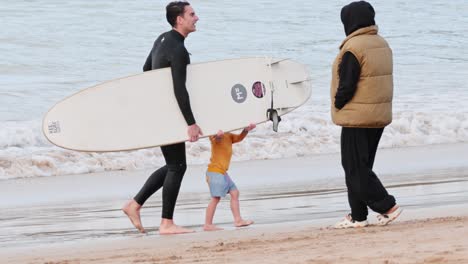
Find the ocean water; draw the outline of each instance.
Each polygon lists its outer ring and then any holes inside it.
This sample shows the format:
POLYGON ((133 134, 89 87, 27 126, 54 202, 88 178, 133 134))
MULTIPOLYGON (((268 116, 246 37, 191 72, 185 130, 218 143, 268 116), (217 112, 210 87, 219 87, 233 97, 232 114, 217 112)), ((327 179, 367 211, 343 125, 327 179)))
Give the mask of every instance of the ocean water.
MULTIPOLYGON (((41 120, 46 111, 61 99, 82 89, 107 80, 139 73, 155 38, 162 32, 169 30, 164 14, 165 1, 92 1, 24 0, 10 1, 0 0, 0 15, 2 19, 0 37, 0 179, 6 179, 123 170, 136 170, 159 166, 163 161, 159 148, 117 153, 82 153, 61 149, 48 143, 41 131, 41 120)), ((305 106, 285 116, 278 133, 273 132, 270 124, 261 125, 241 143, 235 146, 234 160, 267 159, 312 155, 339 151, 339 129, 330 122, 329 88, 331 65, 344 35, 340 17, 340 8, 349 1, 266 1, 190 1, 200 18, 196 31, 185 40, 193 62, 252 56, 271 56, 291 58, 308 65, 312 77, 313 95, 305 106)), ((468 55, 466 48, 468 41, 468 2, 464 0, 445 1, 441 0, 385 1, 371 1, 376 11, 376 19, 381 35, 387 39, 394 52, 394 122, 387 127, 381 142, 383 148, 464 142, 468 142, 468 55)), ((188 144, 188 163, 193 164, 206 164, 210 155, 207 139, 188 144)))

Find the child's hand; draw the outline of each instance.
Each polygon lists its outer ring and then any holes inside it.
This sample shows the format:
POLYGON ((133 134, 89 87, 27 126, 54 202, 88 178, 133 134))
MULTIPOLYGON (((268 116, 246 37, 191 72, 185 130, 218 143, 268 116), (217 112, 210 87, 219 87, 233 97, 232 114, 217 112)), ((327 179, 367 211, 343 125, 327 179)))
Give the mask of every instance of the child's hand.
POLYGON ((247 128, 247 131, 249 131, 257 127, 257 125, 251 123, 247 128))
POLYGON ((250 124, 249 125, 249 126, 244 129, 248 132, 254 129, 255 127, 256 129, 256 125, 252 123, 250 124))

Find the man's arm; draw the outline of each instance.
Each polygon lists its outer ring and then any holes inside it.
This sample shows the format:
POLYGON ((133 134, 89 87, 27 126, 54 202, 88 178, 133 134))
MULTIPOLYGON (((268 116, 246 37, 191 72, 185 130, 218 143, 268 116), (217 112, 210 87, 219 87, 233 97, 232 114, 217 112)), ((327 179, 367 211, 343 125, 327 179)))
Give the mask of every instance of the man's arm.
POLYGON ((188 93, 186 88, 186 84, 187 66, 189 64, 190 60, 188 53, 183 46, 176 49, 173 55, 171 62, 171 71, 173 82, 174 92, 179 108, 181 111, 188 126, 187 132, 189 139, 189 141, 193 142, 198 140, 199 136, 203 134, 200 128, 196 123, 195 119, 192 112, 188 93))
POLYGON ((188 93, 186 87, 187 64, 189 63, 188 54, 186 50, 182 47, 183 48, 177 48, 174 53, 171 62, 171 70, 173 82, 174 89, 174 93, 179 107, 181 111, 188 126, 194 125, 196 122, 192 112, 188 93))
POLYGON ((335 104, 334 104, 337 109, 342 109, 353 97, 356 91, 358 82, 360 77, 360 72, 361 70, 360 65, 355 56, 350 52, 346 52, 343 56, 342 60, 339 66, 339 86, 336 93, 335 98, 335 104))

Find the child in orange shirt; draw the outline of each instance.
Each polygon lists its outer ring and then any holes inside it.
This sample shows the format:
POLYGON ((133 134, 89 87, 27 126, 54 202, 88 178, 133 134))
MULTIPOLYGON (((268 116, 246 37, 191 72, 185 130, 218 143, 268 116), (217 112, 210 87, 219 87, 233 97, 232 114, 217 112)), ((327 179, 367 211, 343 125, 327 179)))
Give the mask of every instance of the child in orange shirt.
POLYGON ((212 152, 206 175, 206 179, 210 189, 211 196, 211 200, 206 210, 206 216, 204 228, 205 231, 209 231, 222 230, 222 229, 213 224, 213 219, 216 208, 221 198, 226 196, 228 192, 231 197, 230 203, 232 212, 234 219, 234 225, 237 227, 247 226, 253 224, 253 221, 249 220, 245 220, 240 216, 239 199, 239 191, 234 183, 227 173, 232 155, 232 144, 242 141, 248 133, 257 126, 255 124, 251 124, 247 127, 239 134, 225 133, 220 130, 216 136, 210 136, 212 152))

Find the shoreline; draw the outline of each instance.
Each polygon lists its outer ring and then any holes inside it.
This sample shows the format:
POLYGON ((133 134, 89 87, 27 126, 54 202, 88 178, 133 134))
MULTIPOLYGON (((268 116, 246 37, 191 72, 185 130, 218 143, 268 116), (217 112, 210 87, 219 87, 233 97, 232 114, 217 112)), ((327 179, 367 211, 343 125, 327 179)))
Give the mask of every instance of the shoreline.
MULTIPOLYGON (((86 174, 27 178, 21 178, 2 180, 0 186, 0 208, 15 206, 24 206, 79 201, 89 201, 89 194, 93 194, 91 200, 103 200, 132 197, 148 177, 156 168, 133 171, 110 171, 86 174), (111 183, 113 188, 103 190, 101 186, 111 183), (6 197, 19 196, 20 198, 9 202, 6 197), (85 193, 77 193, 75 188, 86 189, 85 193), (38 197, 34 197, 36 193, 45 194, 38 197), (35 199, 26 199, 32 196, 35 199)), ((311 183, 321 186, 326 185, 331 182, 344 188, 344 177, 340 161, 340 153, 328 153, 324 154, 282 159, 264 160, 236 161, 231 164, 230 173, 238 185, 243 185, 242 190, 255 189, 292 183, 296 184, 311 183), (283 176, 287 173, 288 177, 283 176)), ((398 148, 378 149, 374 169, 382 180, 386 183, 408 182, 408 175, 412 174, 412 180, 419 180, 438 179, 440 173, 452 175, 456 178, 465 178, 456 176, 468 168, 468 164, 463 156, 468 155, 468 143, 458 143, 454 144, 448 144, 417 146, 398 148)), ((187 192, 192 193, 207 191, 204 179, 206 165, 189 165, 181 187, 181 193, 187 192)))

